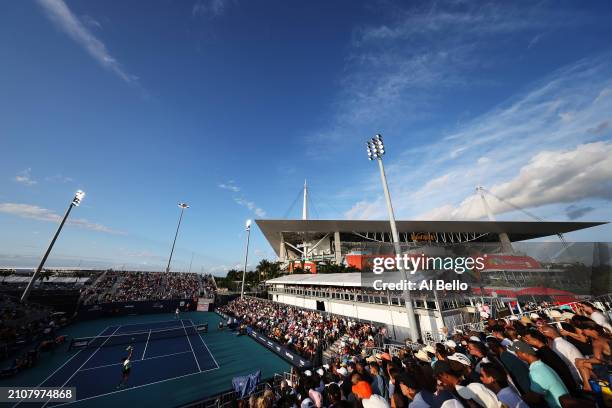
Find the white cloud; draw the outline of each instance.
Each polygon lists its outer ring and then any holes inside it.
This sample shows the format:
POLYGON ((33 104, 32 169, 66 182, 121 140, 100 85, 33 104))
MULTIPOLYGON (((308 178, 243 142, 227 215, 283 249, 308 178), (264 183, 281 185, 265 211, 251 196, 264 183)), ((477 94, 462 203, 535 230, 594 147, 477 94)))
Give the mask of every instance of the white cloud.
POLYGON ((216 17, 220 16, 225 13, 231 2, 230 0, 197 0, 193 7, 192 12, 193 16, 203 16, 216 17))
POLYGON ((91 28, 98 29, 102 27, 101 23, 99 21, 88 15, 85 15, 81 16, 81 21, 87 26, 91 28))
MULTIPOLYGON (((115 58, 110 55, 105 44, 90 32, 90 30, 71 11, 63 0, 37 0, 46 12, 47 16, 63 31, 76 42, 87 51, 87 53, 97 61, 101 65, 119 77, 128 84, 135 85, 138 83, 138 78, 126 72, 119 62, 115 58)), ((86 21, 89 26, 94 20, 89 17, 86 21)))
MULTIPOLYGON (((585 199, 597 199, 612 200, 612 143, 603 142, 580 145, 573 150, 557 151, 544 151, 537 154, 519 171, 517 176, 508 181, 494 185, 489 189, 494 195, 503 199, 516 206, 525 209, 551 204, 580 202, 585 199)), ((486 215, 479 197, 474 195, 467 198, 457 206, 447 205, 435 208, 421 217, 425 219, 477 219, 486 215)), ((493 214, 501 214, 515 210, 511 206, 493 198, 488 198, 487 202, 493 214)))
MULTIPOLYGON (((54 211, 33 205, 16 203, 0 203, 0 213, 3 213, 17 216, 22 218, 26 218, 50 222, 59 223, 62 217, 56 213, 54 211)), ((80 218, 70 218, 67 222, 67 224, 77 226, 83 228, 105 233, 116 234, 126 234, 123 232, 114 230, 101 224, 96 223, 80 218)))
POLYGON ((257 206, 254 202, 249 200, 242 195, 236 194, 241 192, 241 188, 235 184, 233 180, 223 183, 218 184, 218 187, 222 189, 227 190, 232 192, 234 202, 241 206, 245 207, 254 213, 257 217, 262 218, 266 217, 266 212, 261 208, 257 206))
MULTIPOLYGON (((408 5, 407 9, 395 8, 385 24, 363 26, 353 32, 353 42, 346 63, 344 76, 340 81, 340 91, 332 108, 332 117, 324 128, 313 131, 305 138, 306 152, 313 158, 332 157, 360 137, 378 131, 404 133, 407 128, 441 115, 437 105, 456 97, 453 92, 491 83, 495 80, 480 73, 491 71, 493 61, 481 55, 493 46, 496 52, 511 38, 524 39, 531 38, 544 28, 548 30, 576 23, 581 17, 567 18, 561 10, 550 10, 536 4, 526 7, 519 7, 509 2, 493 3, 440 1, 408 5), (324 153, 320 148, 322 142, 327 145, 324 153)), ((458 146, 452 155, 459 156, 464 148, 458 146)))
MULTIPOLYGON (((558 70, 496 108, 457 127, 444 137, 416 146, 386 161, 391 192, 398 218, 477 218, 483 215, 481 202, 473 199, 475 185, 482 185, 500 196, 524 208, 557 203, 569 204, 582 200, 609 199, 610 185, 610 155, 612 108, 612 55, 606 54, 593 58, 585 59, 558 70), (553 163, 560 168, 547 168, 547 163, 553 163)), ((364 189, 361 195, 355 195, 355 203, 345 215, 357 218, 371 218, 385 215, 384 203, 378 192, 374 198, 363 199, 373 193, 364 189)))
POLYGON ((266 212, 262 209, 260 208, 253 202, 240 197, 234 197, 234 201, 238 204, 247 208, 251 211, 258 217, 262 218, 266 216, 266 212))
POLYGON ((24 185, 31 186, 37 184, 37 181, 32 179, 31 174, 31 168, 28 168, 24 170, 19 172, 18 172, 14 179, 17 182, 24 185))
POLYGON ((234 192, 239 192, 240 190, 241 189, 232 182, 234 181, 230 181, 226 183, 220 183, 218 186, 219 188, 227 190, 234 192))

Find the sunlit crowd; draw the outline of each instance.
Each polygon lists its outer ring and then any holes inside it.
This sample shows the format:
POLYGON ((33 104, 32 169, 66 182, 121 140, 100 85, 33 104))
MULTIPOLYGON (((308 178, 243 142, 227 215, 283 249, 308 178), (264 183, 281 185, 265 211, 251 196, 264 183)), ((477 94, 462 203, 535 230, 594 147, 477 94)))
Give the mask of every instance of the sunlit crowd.
POLYGON ((235 300, 218 310, 236 318, 258 332, 265 335, 286 346, 309 360, 314 360, 321 353, 337 341, 343 353, 350 355, 358 355, 367 347, 374 347, 376 340, 381 338, 381 328, 375 326, 368 323, 357 322, 343 317, 281 304, 262 299, 250 297, 235 300))
MULTIPOLYGON (((612 363, 612 328, 609 317, 590 302, 581 302, 574 304, 497 319, 490 317, 485 319, 480 330, 456 330, 440 342, 417 347, 369 348, 365 342, 354 352, 342 353, 323 365, 307 370, 294 370, 293 376, 262 394, 252 396, 250 400, 236 401, 237 406, 260 407, 407 407, 412 408, 445 407, 525 408, 532 407, 597 407, 612 406, 612 393, 609 382, 612 363)), ((321 319, 317 312, 305 311, 261 300, 248 299, 237 301, 225 308, 269 335, 280 327, 281 338, 308 337, 311 325, 320 327, 321 319), (291 328, 300 327, 297 332, 291 328)), ((365 333, 358 338, 367 342, 369 334, 365 333)))

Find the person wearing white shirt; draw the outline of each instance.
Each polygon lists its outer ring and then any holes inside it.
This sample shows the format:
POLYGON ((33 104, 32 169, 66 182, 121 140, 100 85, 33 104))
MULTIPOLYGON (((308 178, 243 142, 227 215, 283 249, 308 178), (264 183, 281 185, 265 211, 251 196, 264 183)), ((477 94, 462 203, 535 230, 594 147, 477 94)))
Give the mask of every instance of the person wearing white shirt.
POLYGON ((544 326, 539 329, 547 338, 551 339, 551 349, 557 353, 569 367, 573 377, 578 383, 582 383, 581 377, 575 363, 576 359, 584 359, 584 355, 572 344, 561 336, 556 327, 552 326, 544 326))
POLYGON ((609 321, 607 317, 598 309, 594 305, 589 302, 581 302, 580 305, 581 310, 585 312, 590 318, 598 324, 603 327, 610 332, 612 332, 612 326, 609 321))

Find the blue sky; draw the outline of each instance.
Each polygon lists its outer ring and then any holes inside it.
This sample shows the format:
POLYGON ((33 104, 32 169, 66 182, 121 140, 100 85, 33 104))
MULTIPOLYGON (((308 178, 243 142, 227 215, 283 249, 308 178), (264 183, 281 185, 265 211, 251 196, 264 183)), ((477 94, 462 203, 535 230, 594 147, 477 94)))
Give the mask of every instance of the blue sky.
MULTIPOLYGON (((0 4, 0 152, 0 265, 30 266, 37 263, 75 189, 87 191, 83 205, 75 210, 48 264, 160 269, 166 261, 182 201, 190 203, 177 245, 174 269, 187 270, 193 255, 193 270, 219 273, 242 263, 245 218, 299 218, 299 205, 291 207, 306 177, 312 189, 312 218, 385 219, 385 208, 375 166, 366 159, 365 141, 379 131, 384 135, 388 153, 385 160, 398 219, 479 219, 485 214, 473 194, 478 184, 548 220, 612 220, 612 27, 610 2, 357 2, 262 2, 234 0, 158 1, 145 3, 44 0, 0 4)), ((610 225, 569 235, 567 240, 610 241, 610 225)), ((254 227, 251 264, 274 253, 254 227)), ((499 219, 526 219, 492 198, 489 203, 499 219)))

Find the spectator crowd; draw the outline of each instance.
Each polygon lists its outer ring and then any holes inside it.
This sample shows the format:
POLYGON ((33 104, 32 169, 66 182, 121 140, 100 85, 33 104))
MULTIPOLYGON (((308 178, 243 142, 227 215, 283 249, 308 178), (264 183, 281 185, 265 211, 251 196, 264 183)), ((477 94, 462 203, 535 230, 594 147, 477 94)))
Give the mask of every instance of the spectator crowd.
POLYGON ((312 361, 322 358, 322 352, 335 342, 339 341, 342 352, 348 355, 357 355, 364 351, 364 347, 375 347, 375 339, 380 339, 382 333, 380 328, 367 323, 356 322, 347 318, 299 308, 252 297, 243 297, 235 300, 218 310, 235 318, 246 325, 294 351, 298 354, 312 361))
MULTIPOLYGON (((479 330, 456 330, 440 342, 427 345, 388 346, 380 348, 369 348, 368 340, 376 331, 374 327, 360 326, 355 330, 360 345, 314 369, 295 370, 277 386, 268 389, 261 395, 236 402, 237 406, 262 408, 271 407, 396 407, 422 408, 435 407, 533 408, 540 407, 597 407, 612 406, 612 392, 610 388, 610 370, 612 362, 612 327, 608 316, 588 301, 499 319, 488 317, 479 330)), ((224 311, 248 322, 251 326, 284 343, 310 344, 316 337, 312 333, 317 327, 335 339, 350 324, 344 319, 321 316, 318 312, 307 311, 246 297, 225 307, 224 311)))
POLYGON ((190 299, 201 296, 212 297, 216 289, 213 278, 209 275, 204 275, 193 273, 171 272, 142 272, 120 271, 107 271, 85 290, 81 294, 82 303, 88 304, 119 302, 176 299, 190 299))
POLYGON ((1 295, 0 300, 0 361, 11 358, 9 365, 4 364, 0 374, 0 379, 15 375, 19 372, 32 367, 36 364, 41 351, 51 350, 66 340, 63 336, 57 336, 55 331, 59 328, 68 324, 68 319, 61 313, 51 314, 50 310, 42 306, 33 303, 23 304, 9 296, 1 295))

